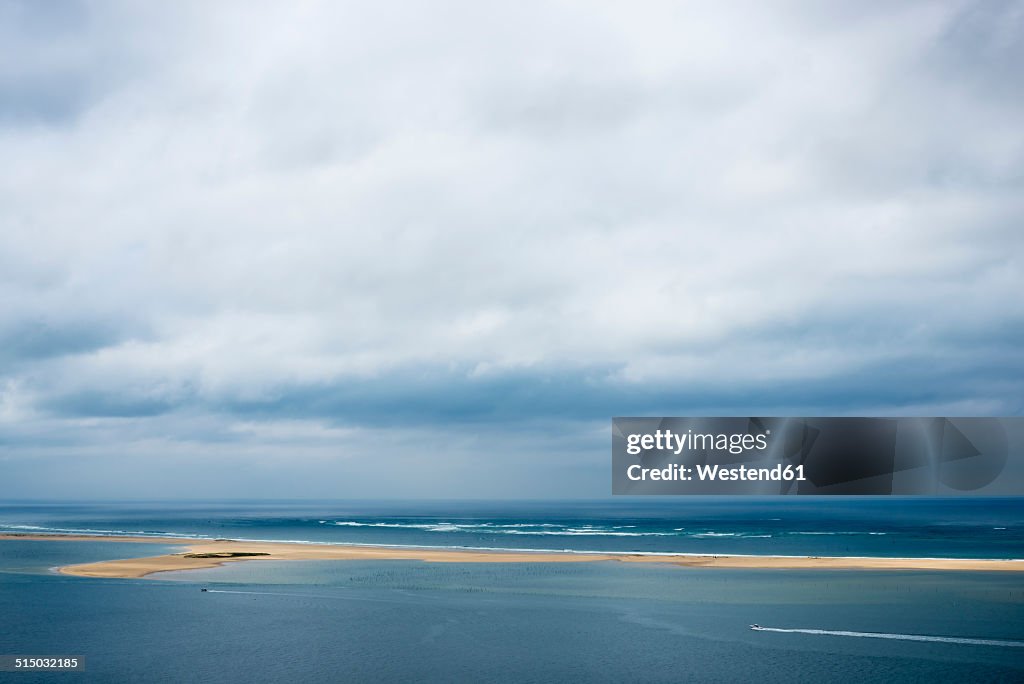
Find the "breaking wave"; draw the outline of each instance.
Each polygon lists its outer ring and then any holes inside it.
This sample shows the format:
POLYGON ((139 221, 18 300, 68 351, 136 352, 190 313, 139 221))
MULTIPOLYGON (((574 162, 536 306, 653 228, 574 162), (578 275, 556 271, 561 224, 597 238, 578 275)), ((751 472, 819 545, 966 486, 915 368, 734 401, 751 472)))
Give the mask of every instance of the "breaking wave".
POLYGON ((647 531, 626 531, 636 525, 624 525, 605 527, 590 525, 568 526, 551 523, 518 523, 510 524, 488 523, 453 523, 449 522, 429 523, 399 523, 379 522, 333 521, 325 524, 347 527, 382 528, 420 530, 445 533, 478 533, 533 536, 621 536, 625 537, 642 536, 678 536, 671 532, 647 531))
POLYGON ((158 531, 132 530, 120 530, 81 528, 67 528, 11 524, 0 524, 0 532, 34 533, 34 532, 57 535, 84 535, 118 537, 128 536, 137 537, 149 537, 158 538, 163 537, 175 539, 180 538, 211 539, 205 535, 185 533, 174 533, 158 531))

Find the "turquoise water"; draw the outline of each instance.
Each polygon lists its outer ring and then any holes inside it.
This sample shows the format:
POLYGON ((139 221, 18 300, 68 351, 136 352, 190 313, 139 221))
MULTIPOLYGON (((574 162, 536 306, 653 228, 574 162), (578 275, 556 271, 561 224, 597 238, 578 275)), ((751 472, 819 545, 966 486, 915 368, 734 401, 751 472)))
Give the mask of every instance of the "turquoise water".
MULTIPOLYGON (((942 681, 1024 681, 1024 579, 1017 573, 747 570, 699 569, 606 562, 575 564, 439 564, 405 561, 245 562, 214 569, 162 574, 157 581, 62 577, 49 571, 55 565, 166 552, 164 544, 21 541, 0 541, 0 654, 81 655, 88 660, 85 674, 0 674, 0 681, 183 682, 495 681, 500 682, 631 681, 643 682, 942 681), (749 624, 760 623, 767 631, 750 631, 749 624)), ((157 533, 191 519, 192 533, 215 534, 243 520, 249 529, 259 529, 260 511, 222 513, 166 508, 162 522, 152 514, 139 530, 157 533)), ((263 518, 276 534, 291 520, 322 520, 279 508, 263 518)), ((63 513, 66 522, 132 521, 117 507, 101 516, 91 507, 89 520, 63 513)), ((1005 522, 1013 535, 1012 515, 990 512, 984 523, 1005 522)), ((403 513, 399 517, 436 521, 437 512, 403 513)), ((626 519, 597 518, 586 524, 614 527, 626 519)), ((977 526, 984 517, 975 509, 960 524, 977 526)), ((547 524, 564 525, 574 513, 563 510, 547 524)), ((329 526, 299 521, 291 528, 306 531, 329 526)), ((720 522, 735 527, 743 517, 735 510, 720 522)), ((648 516, 647 530, 666 522, 648 516)), ((462 534, 419 530, 420 536, 462 534)), ((850 535, 808 535, 832 540, 850 535)))

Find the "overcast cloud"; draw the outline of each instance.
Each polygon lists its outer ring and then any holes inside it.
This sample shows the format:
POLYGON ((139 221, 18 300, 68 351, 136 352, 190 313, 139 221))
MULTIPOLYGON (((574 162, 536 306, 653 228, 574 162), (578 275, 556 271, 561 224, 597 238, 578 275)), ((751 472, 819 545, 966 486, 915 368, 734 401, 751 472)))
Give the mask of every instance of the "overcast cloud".
POLYGON ((1024 409, 1024 77, 1024 4, 1019 2, 775 3, 334 3, 24 3, 0 6, 0 497, 301 496, 606 496, 610 491, 609 418, 616 415, 1019 415, 1024 409))

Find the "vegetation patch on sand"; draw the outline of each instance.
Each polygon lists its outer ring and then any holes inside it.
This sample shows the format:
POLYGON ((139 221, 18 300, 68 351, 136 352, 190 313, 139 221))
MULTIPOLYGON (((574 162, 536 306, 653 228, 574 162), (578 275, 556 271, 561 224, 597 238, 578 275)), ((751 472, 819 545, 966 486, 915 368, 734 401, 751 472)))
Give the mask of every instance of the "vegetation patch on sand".
POLYGON ((265 552, 204 552, 202 553, 186 553, 181 555, 186 558, 222 558, 220 559, 247 557, 260 556, 268 556, 272 554, 265 552))

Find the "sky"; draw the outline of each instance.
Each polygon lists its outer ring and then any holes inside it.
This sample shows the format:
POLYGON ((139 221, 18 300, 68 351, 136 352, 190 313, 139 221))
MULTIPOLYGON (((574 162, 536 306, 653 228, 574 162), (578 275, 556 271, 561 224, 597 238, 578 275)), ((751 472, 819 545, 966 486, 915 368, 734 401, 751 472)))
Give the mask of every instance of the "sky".
POLYGON ((431 2, 13 2, 0 3, 0 451, 0 498, 590 498, 610 495, 610 417, 647 415, 1022 415, 1024 372, 1024 3, 1018 2, 431 2))

